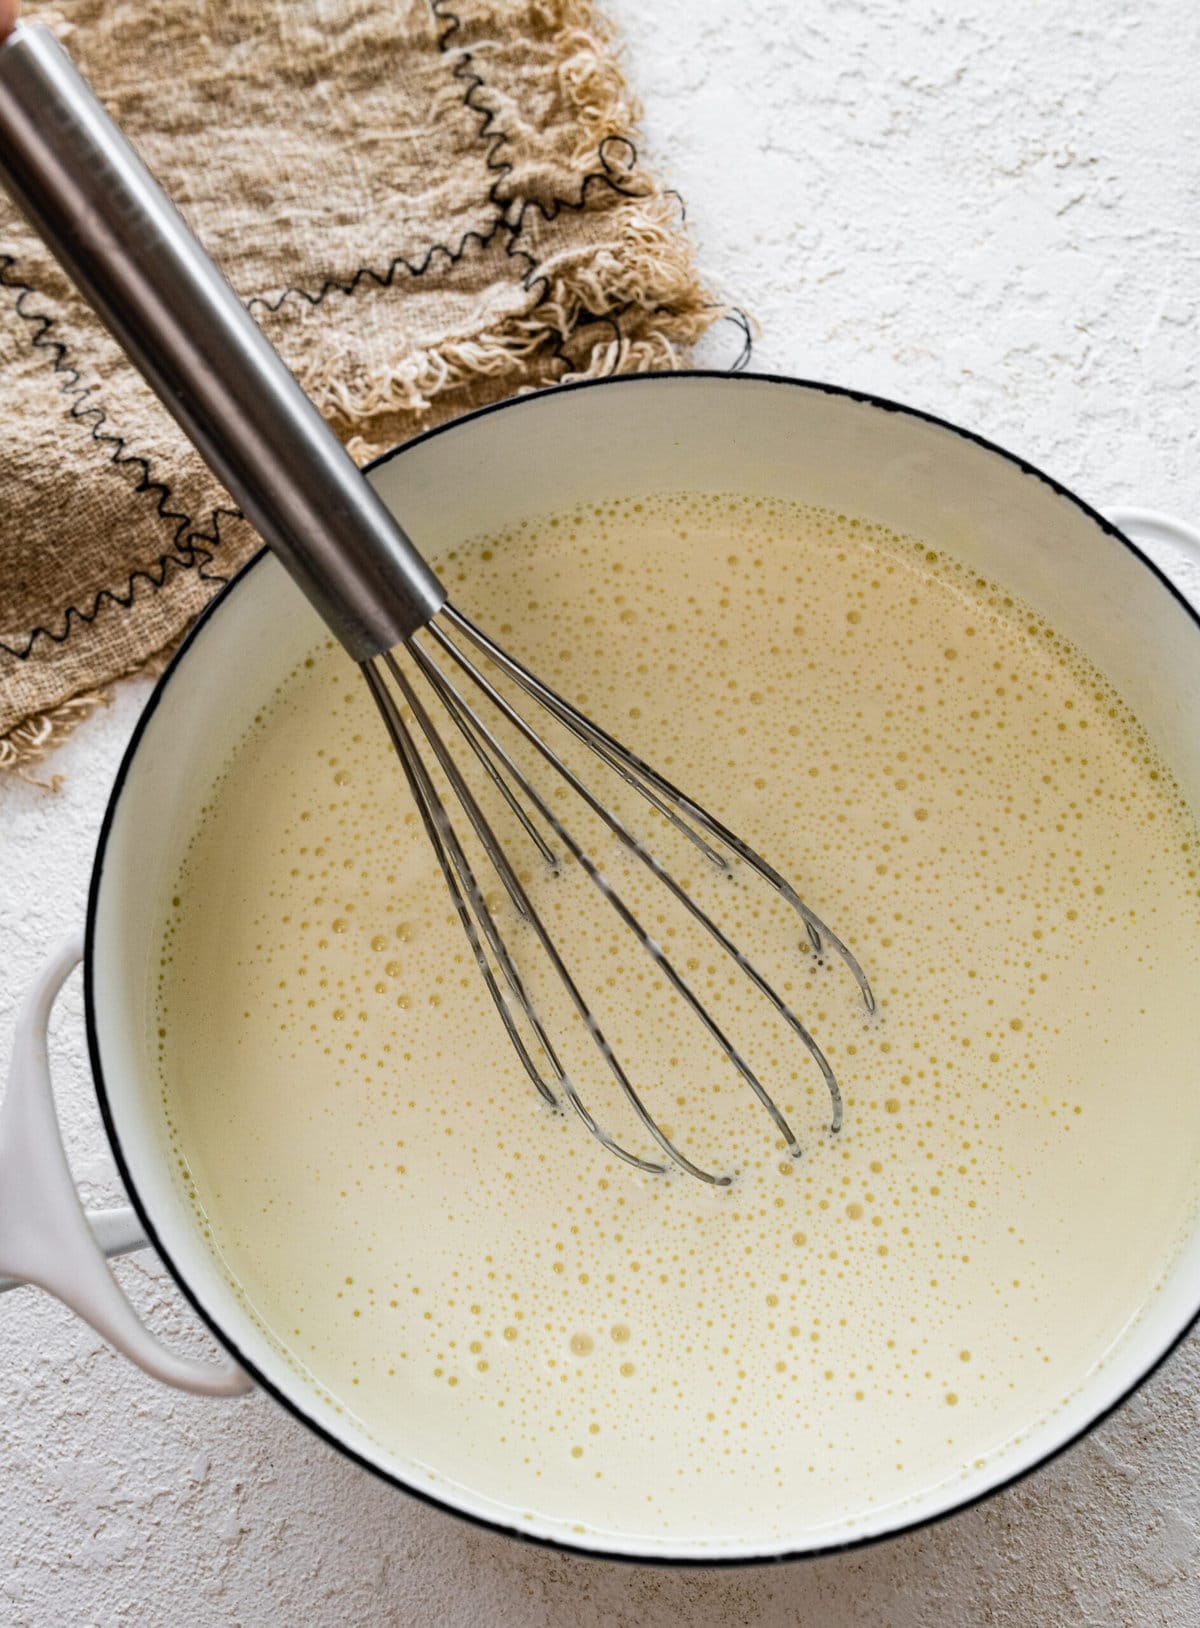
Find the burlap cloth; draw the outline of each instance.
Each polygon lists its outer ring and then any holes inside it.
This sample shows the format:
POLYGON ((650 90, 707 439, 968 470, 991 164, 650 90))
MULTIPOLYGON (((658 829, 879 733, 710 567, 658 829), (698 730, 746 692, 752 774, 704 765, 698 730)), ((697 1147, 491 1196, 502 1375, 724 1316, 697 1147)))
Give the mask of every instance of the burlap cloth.
MULTIPOLYGON (((443 418, 522 389, 611 372, 668 367, 720 312, 694 271, 678 202, 641 168, 631 134, 636 116, 606 25, 585 0, 68 0, 53 6, 29 3, 25 15, 53 26, 340 436, 360 461, 443 418)), ((0 371, 5 443, 0 471, 0 767, 23 768, 44 755, 117 678, 162 659, 209 597, 258 546, 252 531, 6 201, 0 202, 0 371)))

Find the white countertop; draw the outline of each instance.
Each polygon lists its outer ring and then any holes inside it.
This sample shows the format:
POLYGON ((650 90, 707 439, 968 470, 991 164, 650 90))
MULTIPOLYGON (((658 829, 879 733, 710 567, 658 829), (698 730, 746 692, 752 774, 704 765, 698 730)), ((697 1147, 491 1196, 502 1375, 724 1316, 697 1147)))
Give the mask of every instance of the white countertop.
MULTIPOLYGON (((647 157, 684 193, 703 264, 763 324, 753 366, 862 387, 940 413, 1024 454, 1098 506, 1135 502, 1200 520, 1200 163, 1200 15, 1192 0, 1009 0, 742 0, 609 0, 628 41, 629 73, 644 96, 647 157)), ((25 1289, 0 1301, 0 1624, 440 1624, 519 1628, 702 1624, 919 1627, 1194 1624, 1200 1620, 1200 1344, 1194 1335, 1126 1407, 1059 1462, 983 1506, 921 1533, 837 1558, 767 1570, 665 1572, 575 1560, 476 1531, 409 1500, 337 1457, 270 1401, 202 1402, 156 1388, 47 1297, 25 1289)), ((7 1058, 16 1001, 51 944, 82 921, 91 853, 110 779, 149 686, 137 682, 77 734, 51 766, 67 778, 56 798, 19 783, 0 783, 0 1056, 7 1058)), ((77 978, 53 1025, 59 1099, 73 1165, 90 1204, 120 1199, 88 1078, 77 978)), ((208 1343, 151 1255, 121 1264, 120 1278, 165 1340, 200 1354, 208 1343)), ((705 346, 717 366, 737 352, 729 329, 705 346)))

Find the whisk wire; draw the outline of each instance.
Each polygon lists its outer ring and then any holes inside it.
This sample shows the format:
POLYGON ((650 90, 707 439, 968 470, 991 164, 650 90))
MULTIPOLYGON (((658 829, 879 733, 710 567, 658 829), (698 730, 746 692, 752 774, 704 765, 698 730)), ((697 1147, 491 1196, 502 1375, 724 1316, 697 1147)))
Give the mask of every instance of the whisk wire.
MULTIPOLYGON (((370 662, 361 668, 401 763, 409 788, 442 871, 443 878, 480 970, 511 1041, 534 1085, 547 1102, 556 1108, 559 1101, 535 1065, 499 987, 480 938, 476 922, 486 938, 512 992, 536 1033, 537 1019, 517 971, 481 895, 474 874, 395 703, 370 662)), ((547 1048, 552 1068, 559 1072, 552 1049, 547 1048)))
MULTIPOLYGON (((636 1115, 672 1161, 699 1180, 722 1186, 729 1180, 704 1171, 686 1156, 658 1125, 639 1096, 567 966, 453 758, 408 679, 389 652, 382 659, 418 723, 420 729, 510 898, 533 930, 602 1057, 636 1115)), ((557 1078, 575 1111, 595 1138, 618 1157, 652 1174, 663 1174, 663 1167, 642 1159, 620 1145, 594 1119, 567 1073, 558 1066, 557 1078)), ((550 1044, 536 1015, 534 1021, 542 1044, 550 1044)), ((408 647, 420 666, 420 657, 413 643, 408 647)), ((476 729, 486 736, 486 727, 476 719, 476 729)))
MULTIPOLYGON (((762 993, 816 1061, 830 1095, 832 1109, 831 1130, 839 1130, 844 1116, 840 1089, 824 1052, 790 1006, 683 886, 574 773, 490 681, 433 622, 426 631, 494 705, 621 842, 677 900, 762 993)), ((794 1155, 799 1153, 797 1141, 776 1103, 654 940, 648 935, 588 856, 581 851, 525 778, 521 777, 523 791, 540 805, 538 810, 554 827, 559 838, 572 849, 594 881, 711 1034, 770 1115, 794 1155)), ((448 682, 414 640, 412 652, 431 683, 448 682)), ((508 760, 509 771, 520 776, 514 765, 508 760)), ((614 741, 610 749, 621 750, 614 741)), ((467 705, 455 692, 460 705, 467 705)))
POLYGON ((530 674, 459 612, 449 605, 444 608, 448 621, 535 700, 539 701, 577 739, 597 756, 707 857, 722 872, 730 870, 728 860, 684 820, 638 773, 645 768, 634 755, 602 731, 554 691, 530 674))
POLYGON ((439 697, 473 754, 545 861, 551 868, 557 868, 558 860, 554 851, 547 843, 511 788, 507 779, 497 766, 479 739, 479 725, 448 691, 439 691, 439 697))
MULTIPOLYGON (((489 730, 482 724, 478 725, 482 734, 558 837, 620 917, 755 1094, 771 1116, 791 1152, 799 1154, 799 1145, 780 1110, 734 1045, 662 949, 635 916, 593 860, 556 815, 489 730)), ((414 647, 414 656, 426 678, 440 696, 447 690, 460 707, 466 704, 449 679, 434 666, 425 652, 414 647)), ((628 845, 638 848, 636 840, 610 815, 607 819, 628 845)), ((680 1163, 679 1151, 668 1139, 663 1143, 680 1163)), ((701 1172, 704 1180, 724 1182, 701 1172)), ((695 1167, 688 1161, 683 1166, 695 1173, 695 1167)))
MULTIPOLYGON (((847 945, 803 901, 783 876, 763 857, 708 812, 528 670, 452 605, 447 604, 438 613, 532 698, 558 718, 574 735, 612 766, 614 758, 623 764, 622 776, 650 801, 644 781, 666 800, 686 813, 764 880, 789 904, 803 922, 815 951, 820 955, 826 943, 844 963, 857 983, 868 1012, 875 1012, 875 999, 866 975, 847 945)), ((435 623, 429 623, 429 631, 442 642, 449 644, 435 623)))
POLYGON ((459 917, 465 929, 486 984, 515 1049, 541 1095, 556 1109, 561 1105, 534 1064, 484 952, 472 915, 481 927, 526 1020, 534 1032, 561 1089, 591 1135, 617 1157, 649 1174, 664 1174, 664 1167, 631 1153, 603 1131, 582 1102, 569 1079, 527 993, 476 880, 447 813, 394 700, 369 662, 362 667, 401 761, 459 917), (471 902, 468 914, 463 894, 471 902))
POLYGON ((564 1097, 591 1135, 616 1157, 649 1174, 664 1174, 665 1166, 627 1150, 596 1121, 558 1055, 463 845, 450 807, 458 807, 517 915, 531 931, 630 1109, 672 1164, 709 1185, 724 1187, 732 1178, 704 1170, 682 1151, 645 1105, 609 1040, 416 686, 422 680, 482 771, 553 874, 559 866, 554 843, 574 859, 769 1115, 792 1157, 802 1151, 781 1108, 708 1007, 500 738, 485 711, 522 740, 738 967, 802 1044, 817 1065, 830 1096, 832 1132, 843 1124, 840 1085, 821 1047, 782 995, 690 892, 558 752, 498 682, 506 681, 543 711, 726 875, 739 861, 770 886, 799 919, 818 958, 829 948, 849 967, 869 1012, 876 1006, 868 981, 850 951, 762 856, 534 675, 449 604, 406 641, 404 651, 416 670, 410 674, 392 652, 360 664, 395 749, 476 962, 520 1060, 542 1097, 557 1108, 564 1097), (448 807, 434 781, 436 768, 453 800, 448 807), (549 1082, 530 1049, 534 1040, 550 1074, 549 1082), (495 671, 496 681, 480 666, 479 656, 495 671))

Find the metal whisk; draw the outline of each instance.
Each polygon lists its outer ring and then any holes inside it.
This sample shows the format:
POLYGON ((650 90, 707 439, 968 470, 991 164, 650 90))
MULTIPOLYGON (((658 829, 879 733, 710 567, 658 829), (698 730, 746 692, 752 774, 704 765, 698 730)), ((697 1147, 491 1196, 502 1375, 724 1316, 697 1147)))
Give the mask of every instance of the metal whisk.
POLYGON ((359 666, 385 723, 482 977, 524 1069, 547 1102, 566 1102, 608 1151, 644 1171, 661 1174, 667 1167, 624 1148, 596 1121, 563 1064, 463 840, 468 834, 551 967, 623 1098, 670 1162, 703 1182, 729 1183, 692 1162, 648 1110, 565 960, 463 766, 474 761, 548 867, 558 865, 555 844, 580 867, 764 1108, 793 1156, 800 1147, 776 1100, 675 964, 649 933, 525 764, 538 761, 741 970, 816 1063, 830 1094, 834 1132, 842 1125, 842 1097, 827 1058, 797 1014, 712 917, 548 739, 548 724, 564 732, 718 870, 745 867, 793 909, 816 956, 834 952, 854 976, 868 1011, 874 1011, 873 992, 853 955, 762 856, 525 668, 449 603, 439 581, 355 466, 48 31, 19 25, 0 45, 0 175, 32 224, 359 666))
MULTIPOLYGON (((510 680, 519 695, 550 715, 722 871, 740 861, 769 884, 800 918, 815 954, 836 953, 851 971, 871 1012, 875 1001, 858 961, 764 858, 519 663, 460 612, 447 604, 406 642, 413 665, 447 719, 505 801, 547 865, 558 861, 537 822, 541 822, 584 871, 768 1112, 793 1157, 801 1149, 777 1102, 701 1000, 485 718, 489 711, 505 722, 691 916, 766 998, 816 1062, 830 1093, 834 1133, 842 1124, 842 1097, 830 1063, 805 1025, 713 918, 560 755, 480 665, 479 657, 510 680)), ((514 1047, 535 1086, 552 1105, 564 1095, 592 1135, 613 1153, 641 1170, 661 1175, 665 1167, 625 1149, 595 1121, 565 1070, 539 1016, 419 747, 423 741, 518 914, 532 930, 626 1101, 668 1158, 690 1175, 714 1185, 728 1185, 730 1177, 714 1175, 694 1164, 649 1112, 591 1009, 415 684, 391 651, 361 666, 398 754, 470 946, 514 1047), (537 1046, 533 1052, 505 996, 505 986, 537 1046), (548 1084, 537 1056, 548 1066, 554 1083, 548 1084)))

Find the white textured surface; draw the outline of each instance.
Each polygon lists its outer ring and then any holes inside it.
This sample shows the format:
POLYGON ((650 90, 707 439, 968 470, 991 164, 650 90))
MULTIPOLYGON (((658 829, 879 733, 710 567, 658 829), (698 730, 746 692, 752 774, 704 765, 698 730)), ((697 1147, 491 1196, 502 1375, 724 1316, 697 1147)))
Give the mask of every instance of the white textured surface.
MULTIPOLYGON (((684 193, 706 265, 764 324, 754 365, 869 388, 944 414, 1024 453, 1099 505, 1136 501, 1200 519, 1197 431, 1200 151, 1200 16, 1191 0, 1156 0, 1135 16, 1125 0, 821 0, 804 8, 790 0, 611 0, 645 104, 649 152, 684 193)), ((151 1386, 46 1298, 24 1290, 0 1301, 0 1624, 472 1624, 619 1628, 626 1624, 850 1625, 1190 1625, 1200 1620, 1200 1342, 1193 1338, 1119 1415, 1039 1477, 938 1528, 849 1556, 767 1571, 667 1573, 570 1560, 474 1531, 405 1499, 339 1459, 261 1396, 236 1404, 185 1400, 151 1386)), ((48 945, 82 920, 90 856, 108 784, 147 687, 132 685, 52 765, 68 777, 57 798, 18 784, 0 786, 0 1053, 7 1057, 14 1004, 48 945)), ((59 1094, 72 1160, 90 1203, 119 1197, 86 1072, 77 979, 55 1022, 59 1094)), ((206 1344, 152 1257, 122 1265, 121 1277, 162 1335, 198 1353, 206 1344)))

